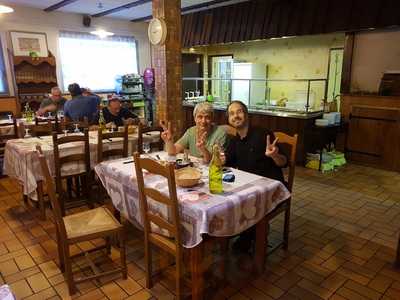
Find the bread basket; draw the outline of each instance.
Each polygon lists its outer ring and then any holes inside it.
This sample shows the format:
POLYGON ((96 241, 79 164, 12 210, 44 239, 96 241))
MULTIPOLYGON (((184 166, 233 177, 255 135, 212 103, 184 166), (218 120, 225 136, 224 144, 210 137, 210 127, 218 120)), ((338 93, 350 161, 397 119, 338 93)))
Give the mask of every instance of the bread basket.
POLYGON ((197 169, 192 167, 186 167, 176 170, 175 171, 175 176, 176 184, 181 187, 185 188, 194 186, 198 184, 200 180, 201 176, 201 172, 197 169))

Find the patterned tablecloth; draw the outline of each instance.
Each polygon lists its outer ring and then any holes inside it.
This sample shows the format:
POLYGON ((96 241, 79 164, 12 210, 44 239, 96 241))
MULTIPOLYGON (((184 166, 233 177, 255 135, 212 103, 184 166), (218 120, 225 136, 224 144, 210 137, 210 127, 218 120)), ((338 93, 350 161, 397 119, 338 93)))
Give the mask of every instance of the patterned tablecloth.
MULTIPOLYGON (((202 170, 201 185, 188 189, 177 187, 180 209, 182 238, 184 247, 191 248, 199 244, 202 240, 202 234, 207 234, 213 236, 232 236, 244 231, 260 221, 267 213, 271 211, 280 203, 290 197, 290 193, 281 182, 234 169, 232 170, 236 178, 234 183, 224 183, 224 193, 219 195, 210 194, 208 188, 208 167, 197 161, 194 165, 202 170)), ((139 203, 136 176, 133 163, 124 163, 125 158, 101 163, 96 166, 95 170, 111 198, 115 207, 131 222, 140 228, 142 227, 142 218, 139 203)), ((168 195, 167 181, 163 177, 153 174, 145 174, 145 185, 154 188, 168 195)), ((166 206, 150 200, 149 205, 152 210, 165 217, 169 215, 166 206)), ((166 153, 158 153, 162 158, 167 159, 166 153)), ((154 226, 152 230, 160 232, 158 228, 154 226)))
MULTIPOLYGON (((15 139, 7 141, 4 158, 3 173, 20 181, 23 186, 23 193, 35 199, 35 193, 37 186, 37 181, 42 180, 42 175, 36 151, 36 144, 41 146, 52 174, 54 175, 54 161, 52 136, 44 136, 39 138, 35 137, 20 139, 15 139)), ((92 169, 97 163, 97 146, 98 142, 97 135, 97 131, 91 131, 89 133, 90 155, 91 165, 92 169)), ((73 142, 60 146, 61 152, 61 156, 82 152, 83 142, 73 142)), ((62 174, 69 175, 78 173, 84 171, 84 165, 79 163, 72 163, 63 167, 62 174)), ((117 147, 122 147, 122 138, 114 138, 109 141, 103 140, 105 150, 117 147)), ((136 149, 137 145, 137 134, 129 135, 128 152, 131 156, 136 149)), ((154 132, 144 136, 144 142, 153 142, 159 140, 159 133, 154 132)))

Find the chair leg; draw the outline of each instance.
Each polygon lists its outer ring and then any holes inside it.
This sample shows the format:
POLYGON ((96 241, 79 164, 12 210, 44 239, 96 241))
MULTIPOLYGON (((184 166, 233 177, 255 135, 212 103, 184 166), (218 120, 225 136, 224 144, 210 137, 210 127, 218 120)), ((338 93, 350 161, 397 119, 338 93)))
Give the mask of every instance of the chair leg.
POLYGON ((150 245, 147 237, 145 235, 145 258, 146 274, 146 278, 145 276, 146 282, 146 288, 150 289, 153 286, 152 281, 152 257, 150 245))
POLYGON ((287 207, 285 211, 284 224, 284 235, 283 240, 284 238, 283 245, 283 249, 287 250, 288 248, 289 239, 290 221, 290 220, 291 200, 288 200, 288 202, 287 207))
POLYGON ((125 237, 125 233, 123 228, 119 234, 120 253, 121 265, 122 269, 122 273, 123 279, 127 279, 127 273, 126 256, 126 252, 125 237))
POLYGON ((176 260, 176 277, 177 275, 176 282, 176 299, 178 300, 183 299, 183 289, 182 285, 183 281, 183 269, 182 258, 180 254, 181 253, 177 253, 176 260))
POLYGON ((45 220, 46 220, 46 215, 44 199, 43 190, 43 182, 41 181, 40 180, 37 184, 37 192, 38 200, 40 215, 40 219, 45 220))
POLYGON ((397 267, 400 267, 400 235, 399 237, 397 249, 396 264, 397 267))
POLYGON ((59 232, 56 225, 56 233, 57 243, 58 247, 56 248, 58 249, 59 265, 61 272, 64 273, 65 271, 65 260, 63 248, 61 245, 62 245, 62 242, 59 235, 59 232))
POLYGON ((73 278, 72 267, 70 255, 69 246, 68 244, 64 242, 63 244, 65 269, 67 283, 69 291, 70 296, 71 295, 75 294, 76 290, 75 284, 73 278))

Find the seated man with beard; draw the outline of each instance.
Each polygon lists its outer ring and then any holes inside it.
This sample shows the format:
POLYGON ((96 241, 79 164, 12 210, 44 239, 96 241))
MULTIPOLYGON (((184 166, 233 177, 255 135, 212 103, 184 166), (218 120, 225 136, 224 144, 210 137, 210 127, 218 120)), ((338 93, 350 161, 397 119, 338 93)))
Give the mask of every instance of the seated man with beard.
POLYGON ((212 123, 213 117, 213 109, 212 105, 206 102, 198 103, 195 107, 193 113, 196 125, 188 129, 182 137, 174 144, 172 138, 171 124, 169 122, 167 127, 163 124, 162 124, 164 131, 161 136, 166 146, 166 150, 170 156, 181 152, 185 149, 189 149, 190 155, 198 157, 202 157, 204 162, 207 163, 211 160, 212 152, 212 148, 214 144, 219 144, 224 150, 226 145, 226 132, 221 126, 217 126, 212 123))
MULTIPOLYGON (((227 166, 237 168, 241 170, 284 182, 282 168, 286 166, 287 162, 286 156, 280 153, 278 146, 276 144, 278 140, 274 137, 273 133, 265 129, 253 128, 249 126, 248 117, 248 111, 246 105, 239 101, 232 101, 227 108, 228 120, 229 124, 236 129, 236 135, 230 142, 225 153, 225 163, 227 166)), ((235 242, 234 247, 237 250, 246 252, 250 250, 253 241, 255 237, 255 228, 251 228, 241 234, 238 240, 235 242)))

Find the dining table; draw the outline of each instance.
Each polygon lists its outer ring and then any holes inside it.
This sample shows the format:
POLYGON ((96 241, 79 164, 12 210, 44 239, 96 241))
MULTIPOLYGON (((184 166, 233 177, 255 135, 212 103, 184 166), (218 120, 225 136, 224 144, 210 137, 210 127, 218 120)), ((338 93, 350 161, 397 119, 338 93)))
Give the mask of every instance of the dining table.
MULTIPOLYGON (((291 196, 284 184, 279 181, 235 169, 228 169, 235 177, 234 182, 223 182, 223 193, 217 194, 211 194, 208 185, 208 165, 203 163, 199 158, 190 157, 195 167, 200 170, 202 175, 198 185, 188 188, 177 187, 177 194, 181 226, 181 236, 182 246, 190 251, 190 264, 192 268, 192 299, 201 299, 204 286, 203 271, 201 261, 203 257, 204 241, 209 237, 233 237, 254 226, 256 227, 256 234, 254 262, 259 272, 262 272, 265 265, 265 260, 267 244, 267 226, 265 216, 281 203, 291 196)), ((95 171, 109 195, 115 208, 130 222, 135 226, 143 230, 143 219, 141 213, 138 188, 134 163, 132 158, 106 161, 95 166, 95 171)), ((154 188, 168 196, 169 192, 166 178, 153 174, 145 174, 144 183, 146 187, 154 188)), ((170 218, 168 209, 164 204, 148 199, 151 203, 148 208, 166 219, 170 218)), ((144 155, 156 160, 164 162, 175 162, 176 157, 170 156, 164 152, 155 152, 144 155)), ((154 224, 152 231, 168 236, 167 232, 163 231, 154 224)))
MULTIPOLYGON (((37 158, 36 146, 40 145, 49 166, 51 175, 55 176, 54 150, 52 136, 41 136, 39 137, 28 137, 8 140, 5 146, 3 166, 3 174, 7 175, 18 180, 23 188, 23 194, 33 200, 37 200, 37 193, 38 183, 43 182, 43 178, 39 162, 37 158)), ((98 162, 97 157, 98 131, 89 131, 89 143, 91 168, 93 169, 98 162)), ((63 156, 82 152, 83 146, 83 142, 72 142, 66 144, 60 145, 60 155, 63 156)), ((84 163, 76 163, 63 166, 62 175, 72 175, 80 173, 84 170, 84 163)), ((122 138, 112 138, 107 140, 103 140, 103 146, 104 150, 122 147, 122 138)), ((132 155, 137 148, 138 135, 135 133, 128 135, 128 154, 132 155)), ((144 135, 144 142, 151 143, 158 141, 160 137, 159 132, 150 132, 144 135)), ((70 135, 83 135, 83 133, 67 133, 70 135)), ((63 136, 66 134, 59 134, 63 136)))

